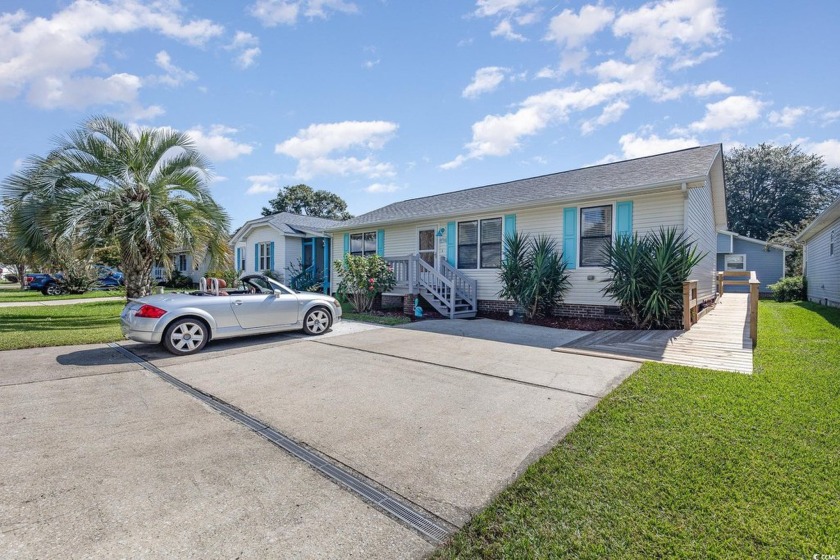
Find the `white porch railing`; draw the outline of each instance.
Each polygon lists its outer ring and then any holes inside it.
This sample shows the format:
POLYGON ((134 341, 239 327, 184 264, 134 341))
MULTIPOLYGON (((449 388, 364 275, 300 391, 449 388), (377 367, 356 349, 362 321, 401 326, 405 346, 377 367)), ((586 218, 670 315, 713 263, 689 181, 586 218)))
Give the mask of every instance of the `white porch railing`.
POLYGON ((392 267, 396 277, 395 292, 406 294, 419 294, 442 314, 450 318, 465 317, 474 317, 477 311, 477 281, 468 277, 444 260, 439 258, 437 269, 416 255, 409 255, 401 257, 384 257, 392 267))

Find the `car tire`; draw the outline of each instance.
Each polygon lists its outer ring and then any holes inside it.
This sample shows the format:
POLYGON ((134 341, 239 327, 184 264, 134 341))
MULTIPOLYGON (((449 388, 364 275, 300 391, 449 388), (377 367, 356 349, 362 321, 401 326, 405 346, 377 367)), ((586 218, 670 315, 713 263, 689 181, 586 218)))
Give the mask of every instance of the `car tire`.
POLYGON ((59 284, 53 282, 49 284, 42 289, 42 294, 52 296, 61 295, 63 292, 63 290, 59 284))
POLYGON ((209 338, 209 328, 202 320, 187 317, 175 321, 167 327, 164 333, 163 342, 165 348, 171 353, 177 355, 187 355, 199 352, 206 344, 209 338))
POLYGON ((329 330, 332 324, 332 316, 326 308, 322 307, 316 307, 309 310, 304 317, 303 326, 303 331, 309 335, 320 335, 329 330))

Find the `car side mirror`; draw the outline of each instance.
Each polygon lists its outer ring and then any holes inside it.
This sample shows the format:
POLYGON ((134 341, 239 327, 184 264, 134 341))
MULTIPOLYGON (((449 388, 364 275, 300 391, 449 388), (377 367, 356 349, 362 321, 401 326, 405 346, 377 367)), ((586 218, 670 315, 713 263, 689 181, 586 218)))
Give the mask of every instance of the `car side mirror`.
POLYGON ((274 296, 277 297, 284 295, 284 293, 282 290, 278 289, 274 289, 273 292, 274 296))

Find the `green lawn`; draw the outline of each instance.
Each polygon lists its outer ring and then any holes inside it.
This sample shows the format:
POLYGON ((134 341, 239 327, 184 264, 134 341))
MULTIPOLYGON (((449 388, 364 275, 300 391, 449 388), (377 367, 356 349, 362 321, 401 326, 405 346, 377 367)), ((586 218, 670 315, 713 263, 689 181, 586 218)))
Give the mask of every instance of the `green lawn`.
POLYGON ((56 296, 45 296, 40 291, 34 290, 26 290, 5 288, 0 290, 0 303, 15 302, 23 302, 50 301, 72 299, 109 297, 118 296, 125 296, 125 290, 103 291, 90 291, 83 294, 68 294, 56 296))
POLYGON ((756 372, 753 376, 647 363, 588 414, 560 444, 530 468, 436 554, 438 558, 812 558, 815 554, 840 555, 840 311, 810 304, 760 303, 759 346, 755 354, 756 372))
POLYGON ((52 346, 97 343, 114 341, 122 339, 119 324, 119 315, 124 306, 124 302, 92 302, 68 305, 0 308, 0 350, 52 346))

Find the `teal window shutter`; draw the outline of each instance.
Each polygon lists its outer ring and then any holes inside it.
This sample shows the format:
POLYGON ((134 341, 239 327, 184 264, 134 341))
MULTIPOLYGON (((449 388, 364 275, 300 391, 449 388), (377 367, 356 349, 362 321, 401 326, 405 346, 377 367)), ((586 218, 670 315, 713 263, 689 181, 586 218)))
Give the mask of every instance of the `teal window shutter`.
POLYGON ((254 269, 256 272, 260 272, 259 265, 259 243, 255 243, 255 252, 254 269))
POLYGON ((452 266, 456 266, 456 222, 447 222, 447 261, 452 266))
POLYGON ((566 265, 567 269, 575 269, 577 260, 577 207, 563 208, 563 259, 566 265))
POLYGON ((381 229, 377 231, 377 255, 384 256, 385 240, 385 229, 381 229))
POLYGON ((621 236, 631 236, 633 231, 633 201, 623 201, 616 204, 616 237, 621 236))
POLYGON ((240 248, 236 248, 236 253, 235 251, 236 257, 236 262, 234 268, 234 269, 239 270, 239 269, 241 262, 241 253, 242 249, 240 248))
POLYGON ((346 255, 350 253, 350 234, 345 232, 344 237, 344 255, 346 255))
POLYGON ((506 247, 506 241, 509 236, 516 232, 516 214, 509 214, 504 216, 504 241, 506 247))
POLYGON ((275 269, 275 265, 274 252, 275 245, 274 241, 270 241, 269 252, 269 267, 270 271, 275 269))

